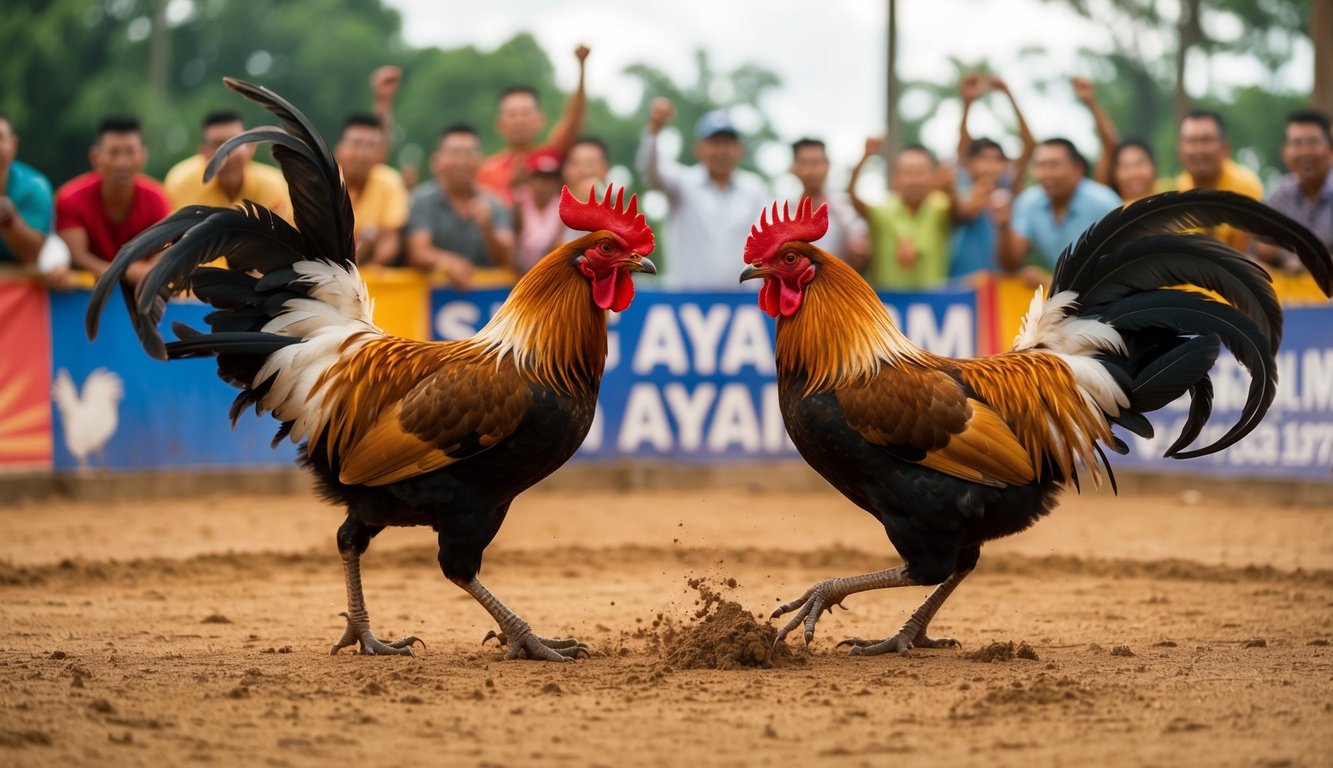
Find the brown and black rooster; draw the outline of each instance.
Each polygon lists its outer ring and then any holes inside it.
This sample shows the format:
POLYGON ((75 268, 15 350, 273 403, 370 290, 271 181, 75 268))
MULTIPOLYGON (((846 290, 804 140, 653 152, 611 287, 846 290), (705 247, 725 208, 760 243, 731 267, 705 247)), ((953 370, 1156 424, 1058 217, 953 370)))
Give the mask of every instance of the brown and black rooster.
POLYGON ((580 446, 592 422, 607 350, 606 310, 625 310, 634 294, 631 272, 656 273, 648 258, 655 241, 633 198, 622 208, 624 192, 582 204, 564 190, 559 211, 567 226, 590 233, 551 252, 521 279, 490 322, 468 341, 421 342, 387 336, 372 323, 368 292, 354 264, 352 209, 338 169, 324 141, 298 109, 267 89, 230 79, 225 84, 277 115, 283 127, 257 127, 223 144, 206 169, 210 177, 229 153, 245 143, 270 141, 290 187, 296 228, 252 202, 234 208, 188 207, 127 243, 96 287, 86 319, 91 338, 109 294, 132 263, 162 253, 136 291, 121 284, 134 324, 147 353, 159 359, 216 356, 220 377, 242 390, 230 411, 234 422, 250 405, 282 422, 275 444, 286 436, 299 444, 302 462, 314 473, 323 496, 347 507, 347 518, 336 535, 348 586, 347 628, 331 652, 357 644, 363 654, 410 654, 416 637, 384 643, 373 635, 362 593, 359 560, 372 538, 387 526, 430 526, 438 532, 439 562, 445 576, 478 601, 496 621, 510 657, 566 661, 588 652, 578 640, 540 638, 477 579, 484 550, 496 534, 516 496, 565 463, 580 446), (176 324, 178 340, 164 344, 157 327, 167 297, 188 290, 212 307, 209 334, 176 324), (224 255, 231 269, 201 266, 224 255))
POLYGON ((1276 394, 1276 355, 1284 321, 1267 272, 1238 252, 1190 230, 1225 223, 1271 239, 1298 253, 1326 295, 1333 291, 1333 259, 1308 230, 1260 203, 1229 193, 1191 192, 1153 197, 1108 214, 1065 251, 1056 266, 1049 299, 1039 290, 1012 351, 990 357, 964 360, 939 357, 916 347, 895 327, 878 296, 853 269, 811 244, 827 231, 827 208, 813 212, 807 198, 793 217, 788 209, 761 217, 746 245, 742 280, 763 279, 759 305, 777 319, 776 360, 781 409, 788 432, 803 458, 843 494, 879 520, 905 564, 874 573, 822 581, 772 615, 795 614, 779 632, 779 641, 802 624, 809 643, 820 614, 856 592, 889 587, 938 585, 897 634, 883 640, 847 639, 853 654, 908 653, 911 648, 956 645, 952 639, 927 637, 927 626, 943 602, 976 565, 983 542, 1024 530, 1053 508, 1059 491, 1084 473, 1099 484, 1105 476, 1115 483, 1101 446, 1127 453, 1112 424, 1147 437, 1154 431, 1144 415, 1189 392, 1191 405, 1184 429, 1166 455, 1186 459, 1219 451, 1247 435, 1261 420, 1276 394), (1253 377, 1241 418, 1227 433, 1208 446, 1187 451, 1212 413, 1211 367, 1224 344, 1253 377))

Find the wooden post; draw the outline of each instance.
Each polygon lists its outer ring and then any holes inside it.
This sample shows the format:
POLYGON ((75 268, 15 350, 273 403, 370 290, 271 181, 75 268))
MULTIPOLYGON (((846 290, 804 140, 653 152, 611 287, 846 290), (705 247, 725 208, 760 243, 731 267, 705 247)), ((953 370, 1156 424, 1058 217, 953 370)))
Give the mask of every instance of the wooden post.
POLYGON ((1328 114, 1333 115, 1333 0, 1311 0, 1310 33, 1314 49, 1314 68, 1313 89, 1310 100, 1312 106, 1328 114))
POLYGON ((890 162, 902 145, 901 122, 898 107, 900 87, 896 72, 897 24, 896 0, 888 0, 886 91, 886 139, 883 150, 886 163, 890 162))
POLYGON ((1200 42, 1202 33, 1199 16, 1201 0, 1180 0, 1180 16, 1177 27, 1178 31, 1178 47, 1176 65, 1176 78, 1174 100, 1175 121, 1178 128, 1190 106, 1190 98, 1185 86, 1186 65, 1189 50, 1200 42))

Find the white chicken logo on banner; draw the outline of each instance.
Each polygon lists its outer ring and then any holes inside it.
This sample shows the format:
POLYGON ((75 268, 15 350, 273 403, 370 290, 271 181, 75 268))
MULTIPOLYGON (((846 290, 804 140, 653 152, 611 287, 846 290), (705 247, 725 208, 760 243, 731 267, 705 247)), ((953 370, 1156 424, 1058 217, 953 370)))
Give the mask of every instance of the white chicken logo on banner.
POLYGON ((87 469, 89 455, 96 453, 101 460, 101 451, 116 431, 118 424, 118 405, 123 396, 123 383, 118 375, 104 368, 93 370, 84 382, 81 395, 66 369, 61 368, 52 385, 52 396, 60 412, 65 444, 78 463, 80 469, 87 469))

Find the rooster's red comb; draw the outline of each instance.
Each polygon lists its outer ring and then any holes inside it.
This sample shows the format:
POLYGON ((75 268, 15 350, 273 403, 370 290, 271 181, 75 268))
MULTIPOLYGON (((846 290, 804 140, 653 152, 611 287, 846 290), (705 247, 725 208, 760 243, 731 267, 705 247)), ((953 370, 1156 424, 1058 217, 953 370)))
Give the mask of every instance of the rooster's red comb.
POLYGON ((654 247, 654 236, 643 215, 637 211, 637 196, 631 195, 627 209, 622 208, 624 200, 624 187, 619 189, 613 204, 611 198, 616 189, 608 184, 603 200, 599 204, 593 187, 589 189, 588 202, 580 202, 570 192, 568 186, 563 187, 559 208, 561 218, 565 225, 574 230, 590 232, 609 230, 624 240, 631 251, 644 255, 651 253, 654 247))
POLYGON ((813 242, 823 237, 827 231, 829 222, 826 203, 812 213, 812 201, 807 195, 798 205, 795 217, 791 214, 788 203, 784 202, 780 213, 775 200, 770 213, 767 209, 761 212, 760 221, 753 226, 745 247, 744 259, 747 263, 754 264, 769 258, 785 243, 794 241, 813 242))

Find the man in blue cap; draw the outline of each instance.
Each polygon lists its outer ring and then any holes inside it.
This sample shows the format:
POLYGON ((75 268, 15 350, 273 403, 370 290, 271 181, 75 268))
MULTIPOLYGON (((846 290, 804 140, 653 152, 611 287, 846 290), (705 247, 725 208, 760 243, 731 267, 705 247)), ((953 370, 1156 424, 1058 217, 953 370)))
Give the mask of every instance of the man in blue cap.
POLYGON ((665 228, 664 265, 659 271, 663 283, 671 288, 694 290, 730 290, 735 288, 735 264, 758 213, 772 201, 764 181, 758 175, 738 168, 744 152, 739 133, 726 109, 707 112, 697 124, 694 152, 698 164, 686 167, 662 157, 658 147, 658 134, 674 115, 674 107, 668 99, 660 98, 651 102, 649 119, 638 153, 638 165, 652 188, 665 192, 671 205, 665 228))

